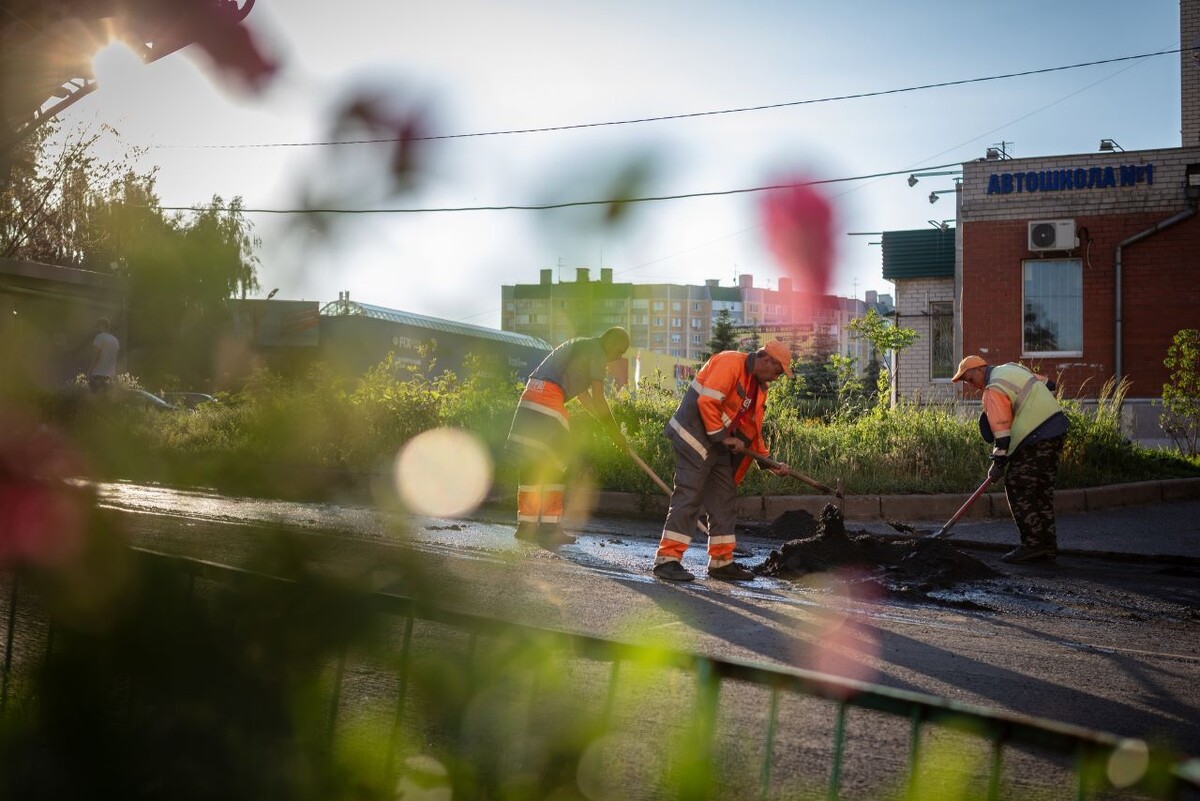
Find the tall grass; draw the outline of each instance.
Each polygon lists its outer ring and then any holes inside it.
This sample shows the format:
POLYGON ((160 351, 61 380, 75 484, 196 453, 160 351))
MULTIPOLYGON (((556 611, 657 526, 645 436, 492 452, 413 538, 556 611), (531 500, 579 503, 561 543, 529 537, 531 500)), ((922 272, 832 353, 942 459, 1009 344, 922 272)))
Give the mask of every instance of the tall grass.
MULTIPOLYGON (((365 476, 387 472, 399 448, 419 432, 440 426, 454 426, 473 432, 496 458, 500 491, 515 479, 504 457, 504 442, 521 387, 515 380, 495 380, 479 369, 466 371, 467 378, 399 364, 389 359, 359 379, 350 379, 318 367, 301 380, 288 381, 268 373, 258 374, 244 389, 196 411, 163 414, 127 411, 83 416, 80 434, 92 442, 103 473, 133 479, 170 481, 286 496, 321 494, 331 482, 341 489, 365 476)), ((831 485, 840 478, 849 494, 962 493, 974 489, 986 473, 990 448, 979 438, 973 406, 876 405, 867 411, 835 414, 794 403, 778 388, 773 388, 763 433, 773 456, 813 479, 831 485)), ((1059 477, 1059 487, 1076 487, 1158 478, 1200 475, 1200 460, 1138 447, 1123 436, 1120 413, 1128 386, 1109 383, 1094 406, 1060 398, 1071 425, 1059 477)), ((670 442, 661 434, 680 397, 673 380, 660 375, 634 393, 624 389, 611 395, 610 404, 634 451, 668 484, 675 468, 670 442)), ((598 489, 658 495, 658 487, 575 402, 570 404, 572 426, 582 448, 578 469, 590 475, 598 489)), ((798 481, 751 468, 740 490, 744 494, 804 494, 814 491, 798 481)))

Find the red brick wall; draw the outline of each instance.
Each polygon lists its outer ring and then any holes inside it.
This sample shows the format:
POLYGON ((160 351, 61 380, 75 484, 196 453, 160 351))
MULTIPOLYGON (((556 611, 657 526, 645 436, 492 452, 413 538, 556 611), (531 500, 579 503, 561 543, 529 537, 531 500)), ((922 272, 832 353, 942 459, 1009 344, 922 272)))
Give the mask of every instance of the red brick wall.
MULTIPOLYGON (((1200 213, 1123 249, 1123 371, 1131 382, 1129 397, 1159 397, 1168 373, 1162 362, 1176 332, 1183 328, 1200 328, 1200 213)), ((1021 359, 1022 318, 1022 260, 1038 257, 1027 250, 1027 221, 962 223, 963 253, 962 325, 964 354, 982 354, 993 364, 1021 359)), ((1171 215, 1154 213, 1075 217, 1081 245, 1071 256, 1083 259, 1084 337, 1083 357, 1043 360, 1032 366, 1060 381, 1069 397, 1095 397, 1114 370, 1115 306, 1114 279, 1115 248, 1120 241, 1158 224, 1171 215)))

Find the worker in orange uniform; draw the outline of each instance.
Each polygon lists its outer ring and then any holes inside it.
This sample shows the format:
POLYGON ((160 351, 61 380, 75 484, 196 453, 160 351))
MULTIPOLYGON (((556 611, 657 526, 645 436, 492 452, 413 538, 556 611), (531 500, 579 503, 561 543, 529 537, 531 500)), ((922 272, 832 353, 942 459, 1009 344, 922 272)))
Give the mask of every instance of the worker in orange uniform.
POLYGON ((988 477, 995 481, 1005 477, 1005 490, 1011 513, 1019 531, 1020 545, 1002 556, 1002 560, 1011 563, 1054 562, 1057 554, 1053 492, 1061 454, 1070 424, 1053 394, 1055 383, 1015 362, 992 367, 980 356, 972 355, 962 359, 952 381, 961 381, 982 392, 983 413, 980 419, 980 429, 985 441, 994 442, 988 477))
MULTIPOLYGON (((754 573, 734 560, 737 488, 752 460, 747 451, 767 456, 761 430, 768 385, 782 374, 792 376, 790 349, 780 340, 773 340, 754 353, 726 351, 713 355, 701 368, 663 432, 675 448, 676 468, 669 508, 652 570, 659 579, 680 582, 696 578, 681 563, 704 507, 708 525, 708 577, 739 582, 754 579, 754 573)), ((785 476, 790 468, 785 463, 771 470, 785 476)))
POLYGON ((609 363, 622 357, 631 343, 625 328, 613 327, 597 337, 571 339, 557 346, 530 375, 517 407, 508 438, 508 447, 518 462, 518 522, 516 537, 550 547, 574 542, 575 538, 563 531, 562 522, 566 478, 572 463, 569 417, 564 404, 576 397, 587 411, 608 428, 615 444, 622 450, 628 450, 628 444, 613 416, 604 395, 604 381, 609 363))

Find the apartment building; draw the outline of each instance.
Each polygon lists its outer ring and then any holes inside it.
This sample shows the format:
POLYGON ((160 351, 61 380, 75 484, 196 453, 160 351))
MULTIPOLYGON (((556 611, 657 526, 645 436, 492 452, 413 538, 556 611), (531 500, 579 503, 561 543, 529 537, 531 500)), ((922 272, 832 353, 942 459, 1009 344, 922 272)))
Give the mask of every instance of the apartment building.
MULTIPOLYGON (((718 279, 707 279, 703 285, 613 283, 611 268, 601 268, 599 279, 592 281, 589 268, 576 268, 574 281, 555 281, 552 269, 542 269, 539 283, 502 286, 502 330, 534 336, 556 345, 574 336, 593 336, 616 324, 630 331, 631 348, 694 363, 706 356, 714 322, 723 309, 728 311, 735 329, 748 337, 759 331, 760 337, 777 336, 802 348, 818 334, 831 336, 839 353, 860 357, 860 366, 867 364, 866 344, 854 337, 848 327, 849 320, 866 313, 868 302, 826 295, 813 303, 802 303, 789 278, 780 278, 778 290, 755 286, 752 274, 739 275, 737 285, 721 287, 718 279), (801 319, 801 309, 815 309, 815 315, 801 319)), ((882 302, 888 312, 890 297, 875 298, 872 292, 871 304, 882 302)))

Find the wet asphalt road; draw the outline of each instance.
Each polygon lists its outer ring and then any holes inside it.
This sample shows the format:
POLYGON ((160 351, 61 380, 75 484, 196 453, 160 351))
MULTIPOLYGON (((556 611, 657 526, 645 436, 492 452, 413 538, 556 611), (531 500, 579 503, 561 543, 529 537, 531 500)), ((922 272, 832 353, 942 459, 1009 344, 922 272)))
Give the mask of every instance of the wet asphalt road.
MULTIPOLYGON (((236 564, 243 562, 266 537, 282 531, 317 544, 317 557, 333 566, 370 564, 382 554, 405 553, 438 579, 448 602, 475 611, 623 640, 660 642, 709 654, 819 670, 968 703, 1044 717, 1126 736, 1165 740, 1189 756, 1200 756, 1200 583, 1195 565, 1066 555, 1055 568, 1003 566, 997 549, 971 549, 970 554, 1001 572, 1001 577, 929 596, 887 597, 872 582, 788 581, 760 578, 745 585, 706 580, 701 545, 694 542, 684 562, 700 574, 692 585, 657 582, 649 573, 658 525, 647 521, 594 519, 585 524, 578 543, 552 552, 515 541, 512 523, 486 519, 452 520, 408 517, 354 504, 316 504, 229 498, 212 494, 124 484, 101 486, 101 503, 138 546, 236 564)), ((781 543, 748 533, 738 539, 744 563, 757 564, 781 543)))

